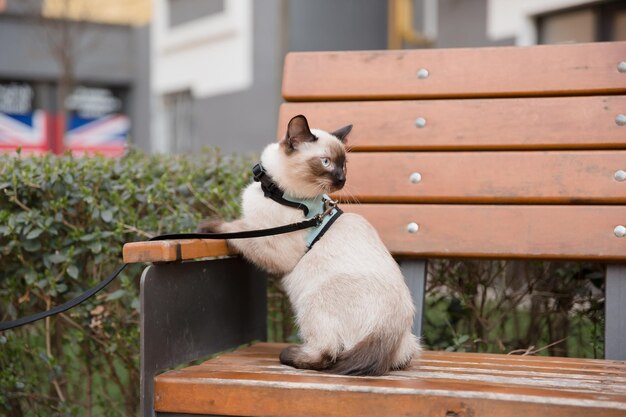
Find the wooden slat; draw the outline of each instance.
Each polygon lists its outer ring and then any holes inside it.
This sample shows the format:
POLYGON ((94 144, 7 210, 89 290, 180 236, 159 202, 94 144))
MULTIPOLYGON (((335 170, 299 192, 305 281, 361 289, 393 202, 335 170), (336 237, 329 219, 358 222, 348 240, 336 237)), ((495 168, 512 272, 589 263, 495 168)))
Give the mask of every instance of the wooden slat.
MULTIPOLYGON (((626 206, 572 206, 490 205, 376 204, 342 204, 344 211, 361 214, 372 223, 391 252, 396 256, 559 259, 626 260, 626 238, 617 238, 612 231, 619 224, 626 225, 626 206), (414 234, 408 233, 406 227, 409 222, 419 223, 419 231, 414 234)), ((232 255, 224 241, 198 240, 179 241, 137 242, 124 245, 124 262, 165 262, 232 255)))
POLYGON ((543 415, 584 416, 622 416, 626 411, 626 366, 625 362, 558 358, 545 358, 547 362, 558 366, 537 368, 544 358, 519 357, 460 353, 426 352, 406 370, 375 378, 329 375, 312 371, 302 371, 278 364, 278 355, 284 344, 259 344, 195 366, 163 374, 155 378, 155 407, 156 411, 216 414, 222 415, 327 416, 361 415, 366 416, 396 415, 417 416, 500 416, 543 415))
MULTIPOLYGON (((463 352, 430 351, 425 353, 429 358, 429 364, 433 366, 447 366, 451 363, 464 366, 478 367, 485 363, 490 363, 490 368, 502 369, 511 368, 522 365, 529 371, 554 372, 560 374, 564 372, 577 372, 592 375, 596 373, 613 373, 621 369, 626 373, 626 361, 607 361, 600 359, 570 358, 543 356, 532 356, 510 355, 487 353, 473 353, 469 355, 463 352)), ((257 343, 248 347, 224 354, 211 360, 210 363, 215 364, 221 362, 231 362, 236 357, 238 361, 257 360, 264 360, 271 361, 275 360, 271 355, 278 348, 272 343, 257 343)))
POLYGON ((537 96, 617 93, 626 91, 626 74, 618 71, 617 65, 626 59, 626 42, 568 45, 549 45, 526 47, 514 47, 385 51, 333 52, 304 52, 288 54, 285 61, 283 83, 283 95, 288 101, 411 98, 537 96), (422 79, 417 77, 418 69, 428 69, 429 77, 422 79))
POLYGON ((626 238, 619 238, 614 235, 614 227, 620 224, 626 225, 626 206, 579 206, 467 205, 387 205, 373 204, 349 205, 343 204, 344 211, 359 213, 369 220, 377 230, 390 251, 396 255, 427 257, 465 257, 498 258, 620 260, 626 260, 626 238), (419 224, 418 233, 407 233, 407 225, 410 221, 419 224))
POLYGON ((626 181, 616 181, 613 174, 620 169, 626 169, 626 151, 553 151, 517 152, 420 152, 388 153, 351 153, 348 158, 346 187, 337 195, 344 201, 377 202, 404 202, 521 203, 599 204, 604 203, 626 203, 626 181), (414 184, 409 180, 411 173, 419 173, 422 180, 414 184))
POLYGON ((206 240, 195 239, 191 240, 174 240, 147 242, 135 242, 125 244, 123 248, 123 261, 127 264, 131 263, 154 262, 167 262, 185 260, 209 257, 217 257, 233 255, 226 244, 226 240, 206 240))
POLYGON ((347 142, 353 151, 451 150, 462 149, 583 149, 626 148, 626 126, 619 126, 615 121, 617 114, 626 114, 626 96, 590 96, 588 97, 530 98, 451 100, 332 102, 285 103, 281 106, 277 137, 282 138, 291 117, 302 113, 307 117, 311 126, 330 131, 348 124, 354 125, 347 142), (420 129, 416 126, 416 118, 424 118, 426 125, 420 129))

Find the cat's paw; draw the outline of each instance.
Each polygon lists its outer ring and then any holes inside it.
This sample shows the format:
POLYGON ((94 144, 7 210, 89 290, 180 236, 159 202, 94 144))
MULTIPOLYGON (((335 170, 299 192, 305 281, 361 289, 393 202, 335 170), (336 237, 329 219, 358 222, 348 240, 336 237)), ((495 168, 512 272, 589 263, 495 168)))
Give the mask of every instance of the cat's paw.
POLYGON ((199 224, 196 230, 197 233, 221 233, 225 231, 224 226, 225 222, 220 219, 210 219, 204 221, 199 224))

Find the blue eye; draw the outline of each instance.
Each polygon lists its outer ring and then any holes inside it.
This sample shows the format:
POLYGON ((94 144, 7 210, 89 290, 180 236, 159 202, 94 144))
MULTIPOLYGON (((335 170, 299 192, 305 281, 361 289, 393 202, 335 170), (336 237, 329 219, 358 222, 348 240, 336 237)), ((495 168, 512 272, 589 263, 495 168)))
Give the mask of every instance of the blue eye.
POLYGON ((325 157, 321 157, 323 158, 320 158, 321 162, 324 167, 329 167, 330 165, 330 159, 325 157))

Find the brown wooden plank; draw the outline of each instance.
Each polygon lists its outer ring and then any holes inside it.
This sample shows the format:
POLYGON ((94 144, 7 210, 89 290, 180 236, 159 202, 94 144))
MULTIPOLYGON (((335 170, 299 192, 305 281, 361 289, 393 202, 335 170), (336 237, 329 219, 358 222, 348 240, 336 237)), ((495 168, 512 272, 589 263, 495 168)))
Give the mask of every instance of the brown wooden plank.
MULTIPOLYGON (((473 363, 446 361, 434 361, 428 358, 423 358, 414 364, 413 369, 405 370, 399 375, 403 378, 412 377, 427 377, 431 378, 455 380, 461 379, 466 381, 475 380, 491 381, 510 385, 518 385, 529 384, 531 379, 536 386, 543 382, 545 386, 556 385, 551 383, 551 379, 558 378, 561 387, 576 391, 580 390, 602 392, 606 392, 617 387, 623 389, 626 384, 626 377, 622 372, 619 376, 608 370, 608 365, 602 370, 568 369, 522 365, 518 364, 480 363, 473 363), (610 381, 606 381, 606 375, 610 375, 610 381)), ((214 360, 209 363, 186 369, 186 375, 201 377, 207 373, 216 372, 264 372, 272 374, 281 372, 276 365, 276 358, 249 358, 245 360, 228 358, 214 360)), ((399 376, 393 373, 393 377, 399 376)))
MULTIPOLYGON (((485 353, 452 352, 440 351, 424 351, 419 358, 419 364, 443 363, 443 366, 451 366, 461 364, 466 365, 470 364, 481 365, 485 368, 508 366, 519 370, 540 369, 544 372, 554 371, 558 373, 565 369, 585 374, 589 371, 602 372, 605 377, 616 378, 626 378, 626 361, 546 356, 528 356, 485 353)), ((258 363, 264 360, 275 362, 281 350, 290 344, 284 343, 256 343, 240 348, 232 352, 225 353, 215 358, 206 361, 198 366, 209 366, 217 361, 232 362, 239 360, 251 360, 258 363)))
POLYGON ((206 240, 195 239, 191 240, 176 240, 145 242, 134 242, 125 244, 123 248, 123 259, 124 263, 158 262, 166 262, 211 257, 231 256, 235 254, 229 250, 225 240, 206 240))
MULTIPOLYGON (((419 383, 428 382, 430 389, 439 388, 466 390, 479 389, 499 390, 532 389, 534 395, 548 397, 556 395, 567 398, 581 398, 593 399, 599 395, 613 395, 613 400, 625 400, 626 383, 623 376, 591 374, 565 374, 530 371, 524 367, 504 371, 489 368, 489 363, 483 364, 483 368, 462 368, 451 362, 445 367, 429 367, 427 358, 421 358, 412 362, 410 367, 400 372, 393 372, 381 377, 368 379, 368 385, 383 388, 396 388, 411 385, 417 388, 419 383)), ((308 372, 302 372, 279 366, 277 354, 271 359, 242 364, 232 361, 221 361, 215 364, 205 364, 184 369, 182 373, 186 379, 224 378, 235 379, 294 382, 324 382, 319 380, 319 374, 308 372)), ((359 385, 364 380, 334 376, 324 377, 329 383, 359 385)), ((181 373, 168 375, 174 380, 181 377, 181 373)))
POLYGON ((464 352, 454 352, 432 351, 428 353, 428 358, 433 361, 448 361, 474 363, 504 364, 508 366, 515 366, 519 364, 529 367, 538 367, 550 369, 574 369, 580 372, 588 371, 601 372, 610 372, 614 371, 622 373, 626 377, 626 361, 608 361, 601 359, 572 358, 568 357, 536 356, 508 355, 489 353, 476 353, 468 354, 464 352))
POLYGON ((317 391, 286 384, 269 383, 257 386, 242 384, 227 384, 228 380, 217 381, 208 379, 197 385, 190 380, 171 383, 166 380, 158 380, 155 384, 155 410, 161 412, 195 413, 200 414, 252 416, 306 416, 337 417, 354 416, 375 417, 391 415, 414 416, 504 417, 535 416, 547 415, 569 417, 624 417, 624 410, 612 408, 612 402, 603 407, 597 400, 592 406, 578 406, 586 400, 572 401, 575 405, 535 402, 528 402, 529 396, 505 396, 501 399, 489 393, 478 393, 472 397, 460 395, 453 397, 454 391, 427 392, 422 395, 375 393, 365 389, 352 391, 325 391, 322 386, 317 391))
POLYGON ((476 205, 389 205, 373 204, 349 205, 343 204, 344 211, 359 213, 368 219, 378 231, 382 239, 392 253, 399 255, 426 257, 456 257, 611 260, 622 261, 626 259, 626 238, 619 238, 614 235, 615 225, 626 225, 626 206, 584 206, 476 205), (413 222, 419 225, 418 233, 407 233, 407 224, 413 222))
MULTIPOLYGON (((344 211, 361 214, 372 223, 393 255, 407 256, 555 259, 626 260, 626 238, 617 238, 613 233, 615 226, 626 223, 626 206, 587 206, 473 205, 451 205, 343 204, 344 211), (412 222, 419 224, 419 231, 413 234, 407 232, 407 224, 412 222)), ((124 262, 163 262, 232 255, 224 241, 198 240, 183 241, 137 242, 124 245, 124 262)))
POLYGON ((304 372, 280 366, 277 355, 273 367, 269 371, 266 365, 238 367, 228 370, 224 370, 198 367, 186 368, 178 372, 170 372, 157 377, 157 381, 174 384, 196 381, 198 385, 212 379, 217 380, 222 383, 233 379, 236 384, 253 385, 279 383, 286 389, 297 388, 297 384, 332 384, 331 390, 340 391, 346 388, 364 388, 373 393, 384 391, 392 393, 396 390, 411 389, 407 394, 419 394, 419 390, 450 390, 458 391, 461 398, 464 392, 475 390, 500 394, 523 389, 523 394, 543 398, 548 402, 550 397, 557 397, 563 400, 581 399, 592 400, 602 397, 608 401, 623 402, 626 398, 624 394, 625 386, 623 382, 613 382, 611 378, 584 377, 577 380, 570 379, 566 380, 557 375, 546 377, 532 376, 516 376, 479 375, 472 371, 461 374, 441 370, 434 374, 422 369, 420 360, 413 362, 409 368, 400 372, 393 372, 385 376, 373 378, 343 377, 333 375, 329 376, 313 372, 304 372))
MULTIPOLYGON (((487 368, 523 370, 560 373, 566 372, 572 372, 583 374, 601 373, 600 377, 605 377, 626 379, 626 361, 564 357, 542 356, 530 356, 484 353, 478 353, 435 351, 425 351, 419 358, 420 364, 447 367, 455 366, 480 367, 487 368)), ((279 343, 256 343, 250 346, 244 347, 208 360, 197 366, 202 367, 211 366, 216 363, 256 363, 261 366, 264 361, 275 362, 279 352, 289 344, 279 343)))
MULTIPOLYGON (((626 206, 570 206, 490 205, 376 204, 345 204, 341 207, 346 211, 361 214, 372 223, 391 252, 398 256, 557 259, 626 260, 626 238, 617 238, 613 232, 616 225, 626 225, 626 206), (407 224, 412 222, 419 224, 419 231, 413 234, 407 232, 407 224)), ((124 245, 124 262, 163 262, 232 255, 224 241, 196 240, 183 241, 137 242, 124 245), (180 257, 176 252, 180 246, 180 257)))
MULTIPOLYGON (((550 366, 545 362, 531 361, 529 357, 523 357, 522 361, 507 360, 512 356, 502 355, 502 360, 473 360, 465 357, 457 358, 433 359, 428 352, 412 365, 411 369, 398 373, 392 373, 387 378, 425 377, 442 379, 489 380, 510 385, 532 384, 538 386, 542 383, 547 387, 558 385, 550 380, 559 379, 561 388, 576 391, 581 390, 601 392, 616 389, 626 390, 626 367, 620 364, 606 363, 602 366, 586 363, 584 359, 571 362, 560 361, 550 366)), ((185 375, 199 377, 211 372, 263 372, 273 374, 283 372, 276 364, 277 355, 231 356, 222 357, 185 369, 185 375)))
MULTIPOLYGON (((469 368, 480 368, 504 370, 508 369, 519 370, 525 370, 530 372, 539 371, 543 373, 572 373, 588 375, 593 375, 597 373, 614 376, 620 378, 626 382, 626 361, 608 361, 600 359, 573 358, 565 357, 511 355, 501 354, 434 351, 426 351, 420 359, 420 363, 432 366, 449 367, 453 365, 469 368)), ((283 344, 267 343, 257 343, 251 346, 227 353, 202 363, 200 367, 212 366, 216 364, 237 363, 255 363, 260 364, 264 361, 273 363, 281 348, 287 346, 283 344)))
MULTIPOLYGON (((558 375, 564 378, 574 378, 613 375, 622 383, 626 384, 626 363, 607 362, 603 360, 594 360, 570 358, 559 358, 543 356, 528 356, 497 354, 489 355, 474 353, 469 356, 463 352, 459 357, 450 352, 445 352, 443 356, 438 356, 432 352, 428 352, 420 360, 421 369, 436 370, 442 368, 448 369, 449 372, 468 372, 483 373, 492 371, 499 374, 533 376, 542 375, 558 375)), ((255 366, 266 366, 268 371, 275 366, 275 358, 274 354, 263 353, 247 354, 234 354, 224 355, 201 364, 198 369, 204 371, 220 369, 224 371, 232 370, 238 367, 255 366)))
MULTIPOLYGON (((595 368, 600 361, 612 370, 600 374, 562 375, 530 372, 524 364, 534 358, 517 358, 512 370, 506 376, 491 368, 496 358, 505 363, 510 357, 503 355, 480 355, 461 353, 425 352, 421 358, 414 360, 409 369, 374 378, 337 376, 311 371, 303 371, 280 365, 277 356, 285 344, 259 344, 206 362, 200 365, 162 374, 155 379, 155 409, 159 411, 254 416, 266 415, 285 416, 308 415, 326 415, 333 416, 354 415, 377 416, 381 415, 498 416, 540 415, 539 413, 574 416, 622 416, 626 409, 626 368, 622 362, 591 360, 588 365, 595 368), (439 360, 443 357, 451 356, 447 364, 434 372, 429 369, 432 360, 439 360), (483 372, 479 374, 473 369, 458 369, 465 362, 481 363, 483 372)), ((558 358, 559 362, 577 364, 587 362, 580 359, 558 358)))
POLYGON ((579 204, 626 203, 626 181, 617 181, 614 177, 615 172, 626 167, 626 151, 543 151, 515 152, 425 152, 381 153, 351 153, 348 158, 346 187, 336 195, 345 201, 373 202, 504 203, 538 203, 579 204), (411 183, 410 176, 416 172, 422 177, 418 183, 411 183))
POLYGON ((280 109, 277 137, 282 138, 291 117, 302 113, 307 117, 311 126, 331 131, 346 124, 354 124, 348 140, 348 144, 353 151, 451 150, 462 149, 585 149, 626 148, 626 126, 620 126, 615 121, 617 115, 626 113, 626 96, 590 96, 584 97, 532 98, 399 101, 327 102, 284 103, 280 109), (425 125, 421 128, 416 125, 417 118, 424 118, 425 125))
POLYGON ((282 95, 290 101, 411 98, 536 96, 617 93, 626 91, 626 74, 619 72, 617 67, 626 55, 626 42, 565 45, 546 45, 526 47, 509 47, 458 49, 433 49, 386 51, 331 52, 301 52, 288 54, 285 60, 282 95), (429 73, 427 78, 420 79, 417 75, 420 69, 426 69, 429 73))

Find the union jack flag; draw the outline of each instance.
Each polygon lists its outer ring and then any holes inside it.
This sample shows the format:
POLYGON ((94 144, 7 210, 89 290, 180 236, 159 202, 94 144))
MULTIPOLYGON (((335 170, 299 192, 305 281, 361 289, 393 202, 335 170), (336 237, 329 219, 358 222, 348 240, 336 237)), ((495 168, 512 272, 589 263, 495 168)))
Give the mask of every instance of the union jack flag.
POLYGON ((87 119, 76 116, 71 116, 68 121, 68 128, 65 137, 65 148, 71 150, 73 154, 93 154, 97 153, 109 156, 122 156, 126 148, 130 126, 130 120, 128 116, 119 113, 109 115, 94 119, 87 119))
POLYGON ((28 114, 10 114, 0 112, 0 152, 14 152, 18 147, 22 149, 24 153, 42 153, 46 152, 48 148, 48 144, 46 132, 47 115, 44 111, 39 110, 28 114))

